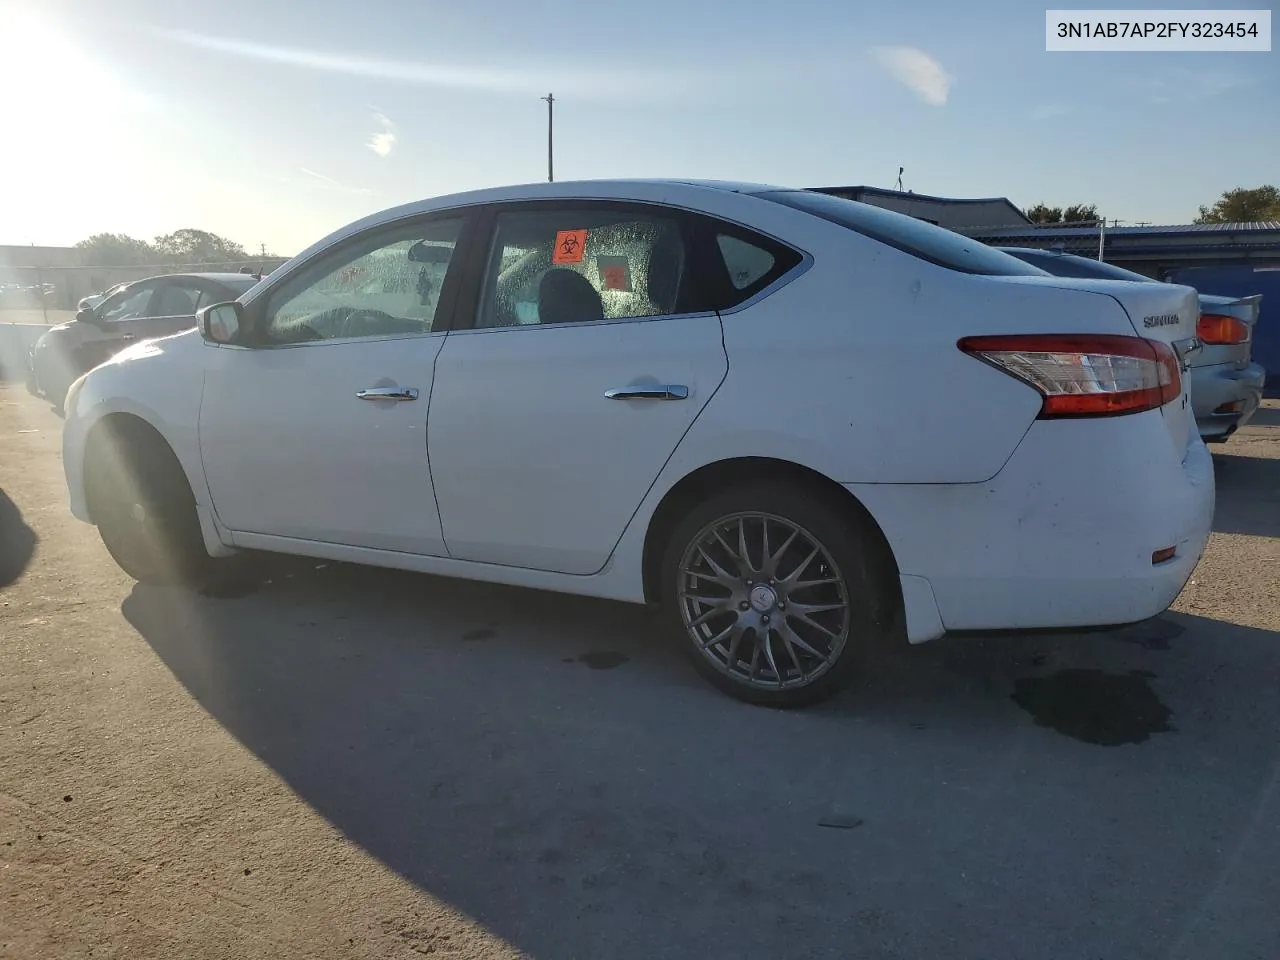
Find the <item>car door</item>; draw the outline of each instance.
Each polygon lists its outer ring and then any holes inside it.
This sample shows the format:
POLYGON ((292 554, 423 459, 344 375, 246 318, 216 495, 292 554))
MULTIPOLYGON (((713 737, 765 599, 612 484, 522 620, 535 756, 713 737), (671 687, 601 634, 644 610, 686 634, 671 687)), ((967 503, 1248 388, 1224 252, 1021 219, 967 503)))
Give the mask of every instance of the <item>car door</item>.
POLYGON ((545 201, 494 207, 486 214, 482 263, 474 301, 458 308, 472 328, 449 334, 437 363, 427 446, 448 554, 456 558, 573 574, 591 574, 602 568, 652 482, 727 373, 720 321, 714 310, 699 309, 689 268, 692 233, 682 214, 664 208, 599 201, 545 201))
POLYGON ((210 493, 218 517, 242 546, 270 546, 285 538, 427 555, 445 554, 427 463, 426 423, 435 362, 445 336, 465 219, 456 215, 414 219, 367 231, 285 273, 248 300, 245 310, 254 335, 248 346, 201 345, 208 351, 199 420, 199 441, 210 493))
POLYGON ((158 278, 131 284, 123 290, 103 300, 92 312, 92 320, 75 325, 74 366, 78 372, 83 373, 99 365, 129 345, 136 335, 131 325, 134 321, 147 315, 156 292, 162 281, 158 278))

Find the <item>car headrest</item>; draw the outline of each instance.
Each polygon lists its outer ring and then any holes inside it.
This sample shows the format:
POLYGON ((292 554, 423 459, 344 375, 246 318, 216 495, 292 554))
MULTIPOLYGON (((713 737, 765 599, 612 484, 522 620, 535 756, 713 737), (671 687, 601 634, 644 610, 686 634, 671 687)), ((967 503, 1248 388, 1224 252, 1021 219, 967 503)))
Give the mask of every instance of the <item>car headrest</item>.
POLYGON ((539 322, 543 324, 579 322, 603 319, 604 315, 603 303, 600 295, 585 277, 569 269, 553 268, 543 276, 539 286, 538 304, 539 322))

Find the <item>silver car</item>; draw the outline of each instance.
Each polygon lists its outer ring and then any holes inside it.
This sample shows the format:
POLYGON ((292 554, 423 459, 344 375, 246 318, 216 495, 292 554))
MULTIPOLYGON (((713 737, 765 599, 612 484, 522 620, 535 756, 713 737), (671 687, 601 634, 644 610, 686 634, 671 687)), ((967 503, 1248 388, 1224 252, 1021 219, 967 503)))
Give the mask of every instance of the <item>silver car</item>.
MULTIPOLYGON (((1251 360, 1253 330, 1259 315, 1261 295, 1238 298, 1199 293, 1200 315, 1197 334, 1204 347, 1190 358, 1190 395, 1199 432, 1206 442, 1224 442, 1253 415, 1260 403, 1265 379, 1265 370, 1251 360)), ((1001 246, 1003 251, 1056 276, 1075 278, 1123 280, 1148 283, 1157 282, 1141 274, 1100 261, 1052 250, 1001 246)))

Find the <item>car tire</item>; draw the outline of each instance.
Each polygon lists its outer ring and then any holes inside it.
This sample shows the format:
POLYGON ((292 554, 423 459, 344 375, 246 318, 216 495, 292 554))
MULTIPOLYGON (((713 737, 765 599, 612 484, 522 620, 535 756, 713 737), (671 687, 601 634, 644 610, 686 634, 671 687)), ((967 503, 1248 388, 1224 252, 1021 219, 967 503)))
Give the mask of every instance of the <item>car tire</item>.
POLYGON ((894 637, 896 582, 888 549, 872 522, 853 504, 803 484, 764 482, 723 491, 698 504, 675 526, 662 563, 663 605, 668 622, 679 631, 683 648, 700 674, 723 692, 752 704, 784 708, 802 707, 824 700, 848 685, 894 637))
POLYGON ((202 587, 211 583, 219 564, 206 551, 191 487, 176 456, 164 441, 144 428, 124 431, 99 429, 91 440, 85 461, 90 514, 110 555, 127 575, 144 584, 202 587))

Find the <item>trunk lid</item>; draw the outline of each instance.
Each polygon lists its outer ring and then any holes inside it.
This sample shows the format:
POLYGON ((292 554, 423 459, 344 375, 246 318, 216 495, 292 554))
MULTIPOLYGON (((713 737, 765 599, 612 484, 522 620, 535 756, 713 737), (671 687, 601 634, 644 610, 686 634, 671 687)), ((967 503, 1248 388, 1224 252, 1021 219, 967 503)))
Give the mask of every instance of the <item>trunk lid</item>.
POLYGON ((1179 397, 1160 409, 1172 441, 1180 453, 1185 451, 1192 437, 1198 435, 1189 396, 1189 368, 1203 348, 1196 335, 1200 306, 1196 291, 1190 287, 1174 284, 1115 281, 1105 283, 1110 289, 1105 291, 1120 303, 1138 335, 1146 339, 1162 342, 1172 347, 1179 358, 1181 371, 1181 391, 1179 397))
POLYGON ((1157 282, 1146 283, 1123 280, 1044 278, 1013 278, 1018 281, 1031 281, 1108 296, 1119 304, 1127 316, 1133 331, 1139 337, 1169 345, 1180 360, 1180 396, 1161 407, 1161 413, 1172 443, 1180 456, 1184 455, 1192 437, 1198 434, 1189 397, 1189 367, 1203 348, 1196 334, 1200 308, 1196 290, 1185 285, 1157 282))

